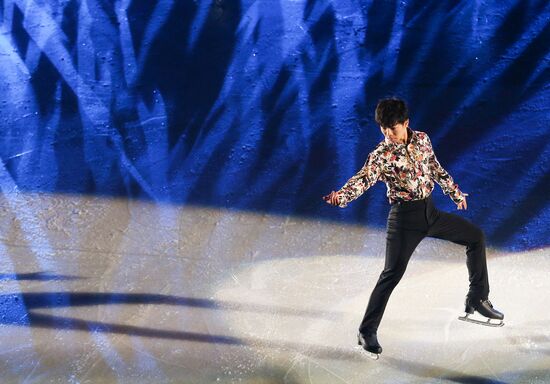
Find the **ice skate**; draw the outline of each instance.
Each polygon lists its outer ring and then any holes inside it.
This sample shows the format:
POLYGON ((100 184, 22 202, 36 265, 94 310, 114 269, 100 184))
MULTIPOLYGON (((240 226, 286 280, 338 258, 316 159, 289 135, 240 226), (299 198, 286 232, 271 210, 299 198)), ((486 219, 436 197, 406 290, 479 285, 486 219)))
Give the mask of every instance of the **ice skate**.
POLYGON ((504 325, 503 321, 504 315, 500 312, 494 309, 492 304, 488 299, 484 300, 480 300, 476 302, 466 299, 465 308, 465 313, 463 316, 459 316, 458 319, 464 321, 491 327, 500 327, 504 325))
POLYGON ((376 360, 378 360, 379 356, 382 352, 382 348, 378 342, 376 333, 370 333, 365 335, 358 333, 358 346, 362 351, 362 352, 366 353, 369 358, 376 360))

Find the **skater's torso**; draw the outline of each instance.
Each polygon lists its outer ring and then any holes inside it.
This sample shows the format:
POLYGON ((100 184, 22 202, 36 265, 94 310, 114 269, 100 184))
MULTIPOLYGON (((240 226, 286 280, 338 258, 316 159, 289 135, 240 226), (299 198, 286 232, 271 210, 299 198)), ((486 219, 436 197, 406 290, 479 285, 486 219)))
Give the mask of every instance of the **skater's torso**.
POLYGON ((423 132, 408 129, 407 143, 396 143, 386 138, 384 141, 380 142, 370 154, 362 169, 341 188, 342 196, 339 206, 344 206, 361 195, 367 189, 380 179, 387 185, 387 196, 391 204, 403 201, 409 201, 425 199, 431 194, 434 188, 434 180, 440 184, 444 193, 448 194, 456 202, 462 200, 462 195, 452 178, 442 167, 437 160, 428 135, 423 132))
POLYGON ((384 182, 387 187, 387 196, 390 202, 417 200, 423 199, 430 195, 434 187, 434 183, 431 176, 430 163, 430 158, 433 154, 430 142, 425 133, 421 132, 409 130, 407 143, 402 144, 391 142, 388 138, 378 145, 373 152, 380 169, 380 173, 378 179, 384 182))

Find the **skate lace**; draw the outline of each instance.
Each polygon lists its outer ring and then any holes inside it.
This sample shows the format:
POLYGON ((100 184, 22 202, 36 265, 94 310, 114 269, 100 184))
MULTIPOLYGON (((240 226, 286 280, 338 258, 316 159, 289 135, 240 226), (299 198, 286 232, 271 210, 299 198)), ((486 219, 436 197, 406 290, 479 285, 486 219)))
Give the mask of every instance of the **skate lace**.
POLYGON ((484 301, 487 303, 492 309, 493 307, 493 306, 491 302, 490 303, 490 299, 489 301, 488 299, 484 301))

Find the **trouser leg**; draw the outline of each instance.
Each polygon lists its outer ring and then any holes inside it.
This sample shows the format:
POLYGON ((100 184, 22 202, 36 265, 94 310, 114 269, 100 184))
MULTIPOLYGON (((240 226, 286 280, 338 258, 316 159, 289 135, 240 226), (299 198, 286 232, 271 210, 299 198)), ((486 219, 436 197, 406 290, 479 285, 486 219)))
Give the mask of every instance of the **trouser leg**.
POLYGON ((370 332, 376 332, 382 318, 386 305, 393 290, 399 282, 405 271, 411 255, 417 246, 425 235, 425 233, 420 231, 388 228, 388 233, 386 243, 386 247, 385 266, 373 291, 371 294, 367 308, 359 329, 362 334, 366 334, 370 332))
POLYGON ((460 216, 453 214, 436 210, 432 216, 434 219, 433 223, 430 223, 427 236, 451 241, 466 246, 467 264, 470 285, 467 297, 472 300, 487 299, 489 294, 489 287, 486 257, 485 237, 483 231, 478 227, 460 216))

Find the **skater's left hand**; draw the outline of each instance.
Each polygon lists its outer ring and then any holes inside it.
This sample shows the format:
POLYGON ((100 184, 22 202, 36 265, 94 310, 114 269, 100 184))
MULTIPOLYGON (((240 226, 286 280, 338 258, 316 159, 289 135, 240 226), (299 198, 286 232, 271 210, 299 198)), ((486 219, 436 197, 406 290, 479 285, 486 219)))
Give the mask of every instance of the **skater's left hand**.
POLYGON ((457 204, 457 209, 460 210, 464 209, 465 210, 467 209, 467 205, 466 196, 468 196, 468 194, 463 192, 464 200, 457 204))
POLYGON ((323 196, 323 200, 329 204, 336 206, 338 206, 339 202, 339 193, 335 191, 332 191, 329 195, 323 196))

